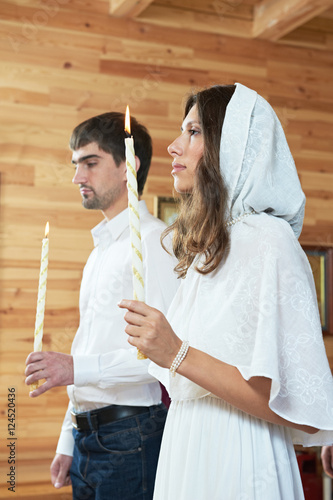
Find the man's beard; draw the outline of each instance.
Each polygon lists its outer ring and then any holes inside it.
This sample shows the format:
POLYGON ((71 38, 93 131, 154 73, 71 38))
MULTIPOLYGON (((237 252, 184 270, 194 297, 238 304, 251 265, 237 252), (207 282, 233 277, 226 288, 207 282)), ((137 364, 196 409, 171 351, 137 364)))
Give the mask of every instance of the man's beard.
POLYGON ((93 197, 83 197, 82 202, 83 207, 87 209, 98 210, 105 210, 109 208, 118 198, 120 194, 120 188, 118 187, 112 188, 108 191, 101 195, 97 195, 95 191, 91 187, 87 186, 93 193, 93 197))

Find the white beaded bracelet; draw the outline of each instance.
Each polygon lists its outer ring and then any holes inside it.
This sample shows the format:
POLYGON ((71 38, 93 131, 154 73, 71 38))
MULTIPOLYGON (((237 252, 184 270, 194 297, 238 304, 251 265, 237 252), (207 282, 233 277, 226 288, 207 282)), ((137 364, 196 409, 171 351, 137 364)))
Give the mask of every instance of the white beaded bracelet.
POLYGON ((182 362, 185 358, 187 354, 189 347, 189 342, 187 341, 183 341, 179 351, 178 352, 171 365, 170 369, 170 373, 174 376, 175 376, 177 370, 182 362))

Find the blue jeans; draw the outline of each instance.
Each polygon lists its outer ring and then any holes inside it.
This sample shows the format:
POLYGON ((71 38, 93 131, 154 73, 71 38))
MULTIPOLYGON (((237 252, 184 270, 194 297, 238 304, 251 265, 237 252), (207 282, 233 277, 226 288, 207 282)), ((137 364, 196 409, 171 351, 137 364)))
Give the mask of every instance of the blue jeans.
POLYGON ((157 464, 161 440, 167 412, 166 407, 162 404, 146 408, 147 412, 113 422, 109 424, 101 425, 96 431, 92 426, 90 431, 80 431, 73 429, 75 443, 73 460, 70 472, 73 492, 73 500, 151 500, 153 496, 154 484, 157 464))

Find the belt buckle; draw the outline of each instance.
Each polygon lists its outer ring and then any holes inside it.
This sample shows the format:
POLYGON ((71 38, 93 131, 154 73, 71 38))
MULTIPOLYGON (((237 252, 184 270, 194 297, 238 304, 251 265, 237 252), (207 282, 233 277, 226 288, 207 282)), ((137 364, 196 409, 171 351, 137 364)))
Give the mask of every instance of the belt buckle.
POLYGON ((71 414, 72 426, 77 430, 78 428, 76 414, 75 412, 71 410, 70 412, 71 414))

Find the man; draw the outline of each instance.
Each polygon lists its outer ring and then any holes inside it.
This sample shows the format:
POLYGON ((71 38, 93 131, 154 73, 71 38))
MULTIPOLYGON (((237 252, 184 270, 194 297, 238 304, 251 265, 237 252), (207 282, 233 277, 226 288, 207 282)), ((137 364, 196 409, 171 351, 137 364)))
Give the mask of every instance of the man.
MULTIPOLYGON (((73 182, 79 186, 83 205, 87 209, 101 210, 105 218, 92 232, 95 247, 88 260, 83 273, 80 296, 80 324, 72 345, 71 355, 53 352, 33 352, 27 357, 26 385, 40 379, 46 379, 45 383, 31 393, 33 398, 56 386, 67 385, 70 400, 60 436, 56 454, 51 466, 51 479, 56 489, 72 483, 73 500, 108 499, 131 500, 152 498, 155 473, 166 410, 161 401, 161 390, 158 382, 148 374, 148 360, 137 360, 136 349, 128 345, 123 314, 117 304, 124 297, 132 298, 132 273, 124 140, 124 114, 112 112, 94 117, 76 126, 71 137, 72 162, 76 169, 73 182)), ((161 248, 160 235, 165 226, 162 222, 150 215, 143 200, 139 204, 146 303, 166 312, 176 290, 177 282, 173 273, 174 259, 161 248)), ((147 176, 152 152, 151 139, 146 129, 132 117, 131 127, 135 143, 138 192, 141 196, 147 176)))

